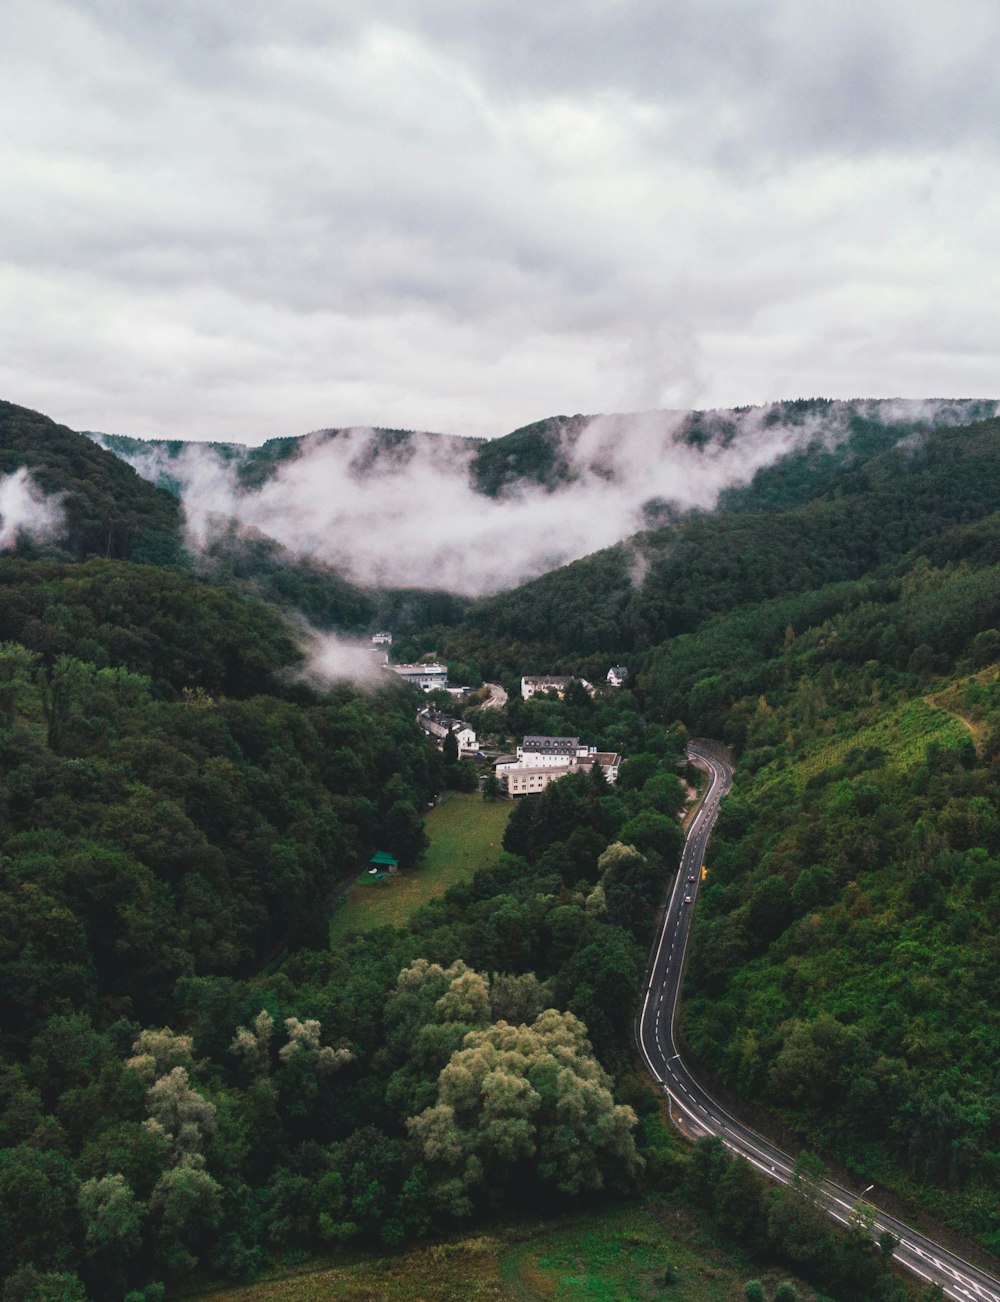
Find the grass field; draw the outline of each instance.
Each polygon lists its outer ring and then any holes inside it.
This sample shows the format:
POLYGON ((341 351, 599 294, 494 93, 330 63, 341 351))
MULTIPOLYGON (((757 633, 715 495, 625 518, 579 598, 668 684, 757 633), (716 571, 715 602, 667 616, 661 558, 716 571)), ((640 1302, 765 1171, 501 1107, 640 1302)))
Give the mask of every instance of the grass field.
MULTIPOLYGON (((714 1241, 690 1215, 670 1203, 650 1201, 586 1213, 568 1220, 498 1231, 383 1258, 373 1257, 343 1265, 311 1268, 307 1273, 288 1274, 251 1286, 212 1292, 212 1302, 541 1302, 735 1302, 743 1297, 743 1285, 748 1278, 761 1278, 771 1292, 784 1273, 754 1267, 714 1241)), ((815 1298, 815 1291, 796 1283, 801 1302, 815 1298)))
POLYGON ((331 937, 337 937, 351 931, 363 931, 386 925, 403 926, 414 911, 429 900, 444 893, 454 883, 468 879, 474 872, 495 862, 500 853, 504 830, 513 806, 509 801, 484 801, 478 793, 447 792, 441 804, 428 812, 426 823, 430 844, 422 866, 414 871, 400 872, 383 885, 355 883, 335 906, 331 922, 331 937))

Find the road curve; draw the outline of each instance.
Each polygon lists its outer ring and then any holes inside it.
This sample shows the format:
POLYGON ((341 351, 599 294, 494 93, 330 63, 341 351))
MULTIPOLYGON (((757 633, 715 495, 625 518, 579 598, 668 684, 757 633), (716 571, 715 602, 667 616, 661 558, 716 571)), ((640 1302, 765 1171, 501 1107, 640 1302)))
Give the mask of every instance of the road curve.
MULTIPOLYGON (((763 1175, 782 1184, 791 1182, 795 1160, 726 1111, 695 1079, 683 1060, 675 1034, 686 950, 706 846, 721 803, 731 786, 732 770, 724 760, 692 744, 688 751, 690 760, 708 774, 709 783, 687 834, 681 860, 652 949, 647 982, 635 1027, 636 1042, 645 1065, 669 1098, 671 1116, 681 1115, 685 1132, 697 1135, 719 1135, 731 1150, 745 1157, 763 1175)), ((900 1240, 894 1254, 897 1262, 928 1283, 939 1285, 947 1298, 968 1302, 1000 1302, 1000 1281, 867 1201, 874 1212, 873 1239, 888 1230, 900 1240)), ((817 1200, 832 1217, 846 1225, 861 1196, 829 1180, 820 1187, 817 1200)))

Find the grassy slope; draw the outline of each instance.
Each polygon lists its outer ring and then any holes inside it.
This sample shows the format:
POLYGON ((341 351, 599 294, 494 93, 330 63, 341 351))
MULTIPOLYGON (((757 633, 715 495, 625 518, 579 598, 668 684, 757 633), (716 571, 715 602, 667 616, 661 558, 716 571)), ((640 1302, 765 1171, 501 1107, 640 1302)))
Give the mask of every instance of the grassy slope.
MULTIPOLYGON (((506 1230, 418 1249, 392 1257, 373 1258, 281 1276, 249 1286, 210 1293, 213 1302, 380 1302, 533 1302, 544 1299, 554 1302, 626 1302, 658 1298, 689 1302, 729 1302, 742 1297, 745 1280, 762 1277, 770 1293, 784 1274, 752 1266, 730 1249, 721 1248, 692 1217, 671 1203, 651 1201, 587 1214, 569 1220, 506 1230), (664 1273, 670 1264, 676 1272, 675 1283, 663 1286, 664 1273)), ((799 1299, 809 1302, 817 1295, 805 1285, 796 1284, 799 1299)))
POLYGON ((922 759, 928 745, 933 741, 945 746, 958 746, 967 734, 967 728, 961 721, 950 716, 944 706, 935 708, 936 703, 915 698, 878 717, 868 726, 857 731, 851 730, 822 744, 795 765, 795 770, 802 778, 808 778, 843 761, 851 749, 876 747, 885 752, 889 767, 905 770, 922 759))
POLYGON ((364 931, 387 925, 399 927, 405 924, 417 909, 431 899, 441 895, 456 882, 468 880, 478 869, 492 865, 500 854, 503 833, 513 805, 507 801, 485 802, 479 794, 450 792, 428 815, 425 826, 431 842, 423 866, 415 872, 401 873, 384 885, 355 884, 347 892, 335 911, 331 925, 331 937, 338 937, 352 931, 364 931))

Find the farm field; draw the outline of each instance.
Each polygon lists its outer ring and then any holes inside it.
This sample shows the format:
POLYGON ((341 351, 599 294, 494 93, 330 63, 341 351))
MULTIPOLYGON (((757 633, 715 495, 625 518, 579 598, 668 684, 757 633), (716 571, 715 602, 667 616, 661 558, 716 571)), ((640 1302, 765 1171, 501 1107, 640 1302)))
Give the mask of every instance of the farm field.
POLYGON ((455 883, 466 880, 479 869, 495 862, 501 852, 504 831, 513 806, 509 801, 486 801, 477 793, 447 792, 439 806, 429 811, 425 822, 430 843, 423 865, 414 871, 401 872, 383 884, 354 883, 335 907, 331 922, 331 938, 385 926, 402 927, 420 906, 443 893, 455 883))

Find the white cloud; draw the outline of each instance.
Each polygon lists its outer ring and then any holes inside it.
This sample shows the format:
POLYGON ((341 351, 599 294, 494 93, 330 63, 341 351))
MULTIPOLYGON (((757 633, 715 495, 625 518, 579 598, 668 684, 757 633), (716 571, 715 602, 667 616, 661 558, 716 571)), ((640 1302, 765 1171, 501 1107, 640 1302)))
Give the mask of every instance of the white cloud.
MULTIPOLYGON (((689 412, 668 412, 594 417, 578 433, 564 434, 562 452, 571 477, 554 492, 525 481, 501 498, 486 498, 473 487, 471 464, 476 449, 466 441, 420 433, 390 452, 374 430, 363 428, 309 435, 260 489, 242 489, 233 460, 222 460, 210 449, 191 443, 175 459, 155 447, 130 458, 148 479, 168 473, 181 487, 189 538, 195 548, 204 548, 233 521, 274 538, 294 553, 322 561, 359 584, 377 587, 425 587, 477 595, 506 588, 636 533, 645 526, 644 506, 661 499, 681 508, 711 508, 724 488, 749 481, 757 470, 817 438, 831 447, 844 440, 855 405, 833 404, 792 423, 767 407, 707 415, 708 441, 701 447, 684 438, 689 412)), ((932 424, 968 419, 945 403, 897 401, 860 409, 887 424, 922 420, 932 424)))
POLYGON ((310 629, 301 634, 306 659, 300 674, 308 681, 325 688, 344 681, 371 687, 385 686, 389 672, 382 666, 382 657, 375 654, 369 644, 310 629))
POLYGON ((22 467, 12 473, 0 477, 0 551, 12 550, 22 538, 43 541, 55 538, 65 521, 59 496, 46 495, 35 482, 26 467, 22 467))

